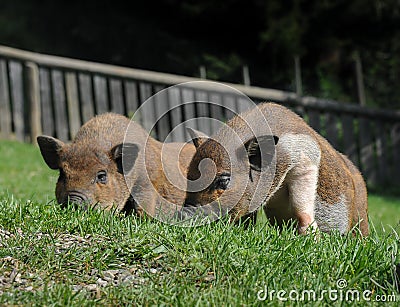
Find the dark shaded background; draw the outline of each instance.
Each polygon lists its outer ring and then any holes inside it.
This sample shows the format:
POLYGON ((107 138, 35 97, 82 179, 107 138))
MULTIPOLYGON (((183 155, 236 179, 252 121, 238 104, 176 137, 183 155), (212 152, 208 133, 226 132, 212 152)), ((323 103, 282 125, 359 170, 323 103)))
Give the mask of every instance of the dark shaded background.
POLYGON ((206 0, 194 1, 163 0, 159 1, 30 1, 0 0, 0 44, 51 54, 164 72, 194 76, 199 76, 199 65, 207 67, 207 77, 211 79, 242 83, 242 65, 249 65, 251 84, 259 86, 294 91, 294 57, 300 55, 304 93, 311 95, 348 102, 357 101, 354 54, 358 51, 362 61, 367 100, 367 105, 389 108, 400 108, 400 2, 396 0, 257 0, 241 1, 237 0, 215 1, 206 0))

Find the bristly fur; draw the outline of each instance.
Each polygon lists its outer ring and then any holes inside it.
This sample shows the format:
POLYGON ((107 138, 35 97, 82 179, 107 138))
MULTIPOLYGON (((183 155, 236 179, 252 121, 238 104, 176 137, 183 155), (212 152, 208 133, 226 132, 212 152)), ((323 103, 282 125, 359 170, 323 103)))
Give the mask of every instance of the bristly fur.
POLYGON ((131 193, 142 193, 145 188, 142 184, 149 177, 154 188, 144 192, 149 194, 147 205, 150 211, 158 197, 162 197, 173 203, 182 203, 185 195, 184 191, 178 189, 168 181, 164 173, 165 169, 174 174, 181 173, 185 175, 187 167, 195 149, 192 144, 180 143, 173 143, 167 144, 162 148, 163 144, 150 137, 144 129, 124 116, 112 113, 107 113, 95 117, 82 126, 71 143, 66 144, 56 139, 44 136, 38 137, 38 142, 43 156, 47 164, 54 169, 60 169, 60 176, 56 186, 56 197, 59 203, 65 202, 71 191, 84 197, 90 205, 95 205, 105 209, 115 207, 119 210, 129 212, 133 210, 139 215, 143 215, 143 208, 134 201, 135 195, 131 196, 131 193), (132 153, 131 157, 136 161, 131 161, 134 170, 125 178, 121 167, 118 163, 116 153, 112 151, 123 143, 129 125, 131 130, 129 141, 145 144, 145 148, 131 144, 124 144, 130 150, 138 150, 138 152, 132 153), (106 171, 108 180, 106 184, 95 183, 96 173, 102 170, 106 171), (178 159, 171 154, 177 147, 182 148, 178 159), (146 161, 147 165, 143 168, 136 167, 135 163, 139 162, 146 161), (161 163, 161 149, 165 155, 161 163), (146 154, 146 159, 142 159, 146 154))
MULTIPOLYGON (((289 109, 274 103, 263 103, 253 109, 234 117, 211 138, 199 146, 189 166, 188 179, 196 173, 200 161, 205 158, 213 159, 218 172, 226 172, 229 168, 229 156, 215 144, 217 139, 222 143, 229 135, 229 130, 233 130, 241 137, 248 134, 249 127, 246 122, 254 123, 254 115, 261 111, 266 119, 273 135, 278 141, 276 147, 276 168, 271 187, 265 190, 265 204, 264 209, 269 219, 273 223, 282 224, 292 219, 298 221, 299 233, 303 234, 309 229, 316 230, 320 224, 320 230, 328 232, 334 230, 344 233, 350 230, 357 225, 364 236, 369 234, 367 207, 367 192, 365 183, 359 171, 349 159, 335 150, 324 138, 315 131, 301 118, 289 109)), ((248 209, 261 170, 250 172, 250 177, 244 193, 240 200, 230 211, 231 218, 235 221, 250 214, 248 209)), ((221 191, 202 191, 195 193, 187 193, 187 199, 192 204, 204 205, 217 199, 222 195, 221 191)), ((257 153, 257 143, 253 143, 248 150, 248 156, 257 153)), ((234 196, 236 187, 232 184, 230 189, 226 190, 227 194, 234 196)))

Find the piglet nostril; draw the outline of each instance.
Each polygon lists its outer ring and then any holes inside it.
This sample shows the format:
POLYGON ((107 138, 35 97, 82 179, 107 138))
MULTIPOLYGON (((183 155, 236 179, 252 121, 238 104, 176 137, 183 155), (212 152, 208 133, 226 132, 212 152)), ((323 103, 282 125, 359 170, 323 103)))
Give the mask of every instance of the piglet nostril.
POLYGON ((188 199, 186 199, 184 205, 184 207, 197 207, 197 205, 195 204, 196 203, 188 199))
POLYGON ((67 203, 74 204, 80 206, 81 206, 88 202, 88 197, 82 193, 77 191, 73 191, 69 192, 66 198, 63 203, 65 205, 69 204, 67 203))

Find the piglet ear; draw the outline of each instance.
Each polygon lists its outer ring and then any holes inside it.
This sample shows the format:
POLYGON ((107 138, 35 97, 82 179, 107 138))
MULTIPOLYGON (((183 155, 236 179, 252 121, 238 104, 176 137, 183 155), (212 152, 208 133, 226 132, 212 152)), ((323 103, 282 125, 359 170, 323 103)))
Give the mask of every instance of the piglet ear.
POLYGON ((209 137, 205 134, 197 130, 196 130, 189 127, 186 128, 196 148, 197 148, 206 141, 209 137))
POLYGON ((65 144, 63 142, 55 138, 48 136, 38 136, 37 139, 38 144, 40 148, 41 153, 47 165, 52 169, 59 169, 59 153, 62 148, 65 144))
POLYGON ((117 164, 118 172, 122 174, 126 174, 130 172, 132 169, 138 156, 140 150, 139 145, 138 145, 134 143, 125 143, 115 146, 111 151, 111 155, 113 159, 116 163, 117 164))
POLYGON ((260 171, 266 166, 270 164, 275 153, 275 145, 278 143, 279 139, 276 135, 264 135, 256 138, 253 138, 244 144, 247 152, 250 165, 251 169, 256 171, 260 171))

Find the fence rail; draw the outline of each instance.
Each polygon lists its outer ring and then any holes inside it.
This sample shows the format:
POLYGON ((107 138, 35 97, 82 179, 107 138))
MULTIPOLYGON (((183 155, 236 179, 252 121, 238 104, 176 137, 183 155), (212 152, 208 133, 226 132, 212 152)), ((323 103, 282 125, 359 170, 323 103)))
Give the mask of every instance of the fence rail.
MULTIPOLYGON (((131 116, 145 100, 166 87, 181 83, 201 80, 196 78, 153 72, 46 55, 0 46, 0 138, 34 141, 37 135, 42 134, 52 135, 65 141, 70 140, 76 133, 81 125, 95 115, 111 111, 131 116)), ((299 97, 294 93, 235 84, 225 83, 250 97, 256 102, 273 101, 290 107, 305 118, 310 125, 328 139, 334 147, 347 155, 361 170, 370 185, 388 185, 400 187, 400 137, 400 112, 367 108, 352 104, 347 104, 311 97, 299 97)), ((167 140, 180 141, 187 139, 183 127, 173 128, 188 119, 196 117, 210 117, 223 120, 233 116, 224 109, 202 103, 181 105, 182 101, 192 100, 196 101, 213 100, 240 113, 244 106, 238 98, 199 84, 194 88, 182 88, 175 92, 169 90, 167 97, 159 96, 154 110, 148 110, 142 117, 137 119, 145 128, 150 129, 153 120, 167 110, 175 108, 159 121, 152 132, 156 138, 164 141, 170 131, 174 129, 172 136, 167 140)), ((218 127, 198 120, 195 128, 211 134, 218 127)))

